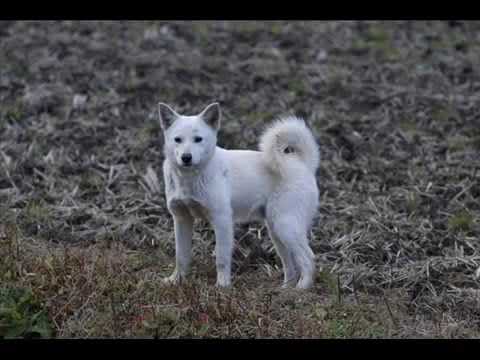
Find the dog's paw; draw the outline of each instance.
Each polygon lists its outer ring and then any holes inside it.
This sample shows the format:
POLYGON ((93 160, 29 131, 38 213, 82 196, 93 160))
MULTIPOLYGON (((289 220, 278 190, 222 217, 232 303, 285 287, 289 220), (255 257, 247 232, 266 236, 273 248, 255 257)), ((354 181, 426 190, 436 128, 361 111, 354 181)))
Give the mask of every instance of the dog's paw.
POLYGON ((295 286, 298 281, 298 276, 296 275, 284 280, 281 287, 283 289, 291 288, 295 287, 295 286))
POLYGON ((216 287, 220 289, 226 289, 231 287, 231 283, 227 282, 221 282, 217 281, 216 283, 216 287))
POLYGON ((296 286, 296 288, 302 290, 306 290, 312 287, 313 283, 313 281, 311 277, 304 277, 302 276, 298 282, 296 286))
POLYGON ((231 285, 231 281, 229 277, 225 275, 221 274, 219 276, 218 274, 216 285, 219 288, 229 288, 231 285))
POLYGON ((180 272, 174 271, 171 275, 167 277, 162 279, 162 283, 166 285, 179 285, 182 279, 182 278, 179 273, 180 272))
POLYGON ((292 288, 296 285, 294 283, 290 282, 283 282, 281 288, 283 289, 292 288))

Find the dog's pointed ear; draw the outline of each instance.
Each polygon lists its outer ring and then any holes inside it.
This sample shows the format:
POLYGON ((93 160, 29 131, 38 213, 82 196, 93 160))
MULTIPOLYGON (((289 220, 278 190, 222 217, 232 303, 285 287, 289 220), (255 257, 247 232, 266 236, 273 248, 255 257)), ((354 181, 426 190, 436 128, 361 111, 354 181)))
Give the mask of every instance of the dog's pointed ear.
POLYGON ((159 119, 161 127, 164 131, 170 127, 173 123, 180 115, 174 111, 171 107, 166 104, 160 102, 158 105, 159 119))
POLYGON ((215 130, 218 131, 220 127, 221 119, 221 114, 220 107, 219 103, 216 103, 216 102, 209 105, 204 109, 200 115, 205 122, 215 130))

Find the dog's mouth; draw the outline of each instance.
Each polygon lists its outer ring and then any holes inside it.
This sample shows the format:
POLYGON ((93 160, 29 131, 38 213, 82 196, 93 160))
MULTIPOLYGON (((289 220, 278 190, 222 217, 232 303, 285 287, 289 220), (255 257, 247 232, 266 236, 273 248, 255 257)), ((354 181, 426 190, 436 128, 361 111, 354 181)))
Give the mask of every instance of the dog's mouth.
POLYGON ((179 163, 179 165, 180 168, 190 169, 195 167, 195 164, 191 163, 186 163, 183 162, 179 163))

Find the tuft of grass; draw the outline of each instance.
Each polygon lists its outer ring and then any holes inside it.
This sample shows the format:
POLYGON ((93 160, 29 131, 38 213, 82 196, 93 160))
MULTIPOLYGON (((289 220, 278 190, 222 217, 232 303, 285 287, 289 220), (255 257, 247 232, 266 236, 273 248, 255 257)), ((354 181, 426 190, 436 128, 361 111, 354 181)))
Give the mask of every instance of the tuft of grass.
POLYGON ((416 192, 411 191, 410 193, 409 191, 406 197, 406 207, 408 214, 412 214, 418 209, 421 202, 421 200, 416 192))
POLYGON ((282 24, 281 24, 277 22, 271 22, 270 25, 269 30, 272 34, 277 36, 281 34, 283 32, 283 28, 282 24))
POLYGON ((27 221, 36 223, 40 223, 47 220, 49 217, 49 210, 43 201, 39 200, 31 200, 27 205, 23 213, 27 221))
POLYGON ((105 183, 104 179, 97 173, 91 171, 83 173, 79 176, 79 183, 78 181, 79 190, 86 193, 97 193, 103 190, 105 183))
POLYGON ((352 338, 356 337, 369 338, 375 338, 386 337, 388 333, 388 330, 378 317, 374 310, 366 306, 341 305, 335 304, 327 309, 324 324, 325 332, 323 337, 332 338, 352 338))
POLYGON ((296 96, 300 97, 305 96, 308 92, 308 87, 306 83, 301 79, 297 79, 293 78, 289 83, 289 90, 293 92, 294 96, 296 96))
POLYGON ((4 219, 1 219, 4 221, 2 225, 0 222, 0 257, 2 260, 0 263, 0 281, 2 282, 16 279, 19 275, 19 263, 20 251, 18 230, 15 224, 4 219))
POLYGON ((460 117, 457 110, 452 106, 448 105, 444 106, 443 105, 441 106, 435 106, 432 110, 431 116, 434 121, 445 122, 449 121, 451 119, 459 120, 461 118, 460 117))
POLYGON ((25 111, 24 107, 20 104, 15 104, 15 105, 7 109, 4 116, 5 119, 14 123, 20 122, 24 116, 25 115, 25 111))
POLYGON ((449 229, 454 232, 468 232, 472 230, 474 222, 474 218, 473 217, 470 213, 465 210, 454 215, 449 219, 448 224, 449 229))
POLYGON ((194 30, 194 32, 199 42, 202 46, 206 46, 209 42, 209 39, 211 35, 212 30, 211 27, 211 23, 202 21, 195 21, 190 25, 194 30))
POLYGON ((400 51, 393 46, 391 37, 389 33, 383 27, 377 26, 371 26, 367 34, 368 41, 371 47, 378 52, 380 57, 386 60, 393 60, 397 59, 401 55, 400 51))
POLYGON ((316 281, 317 281, 330 292, 332 293, 336 293, 338 291, 337 280, 334 275, 330 272, 326 270, 322 270, 317 274, 316 281))
POLYGON ((406 118, 408 119, 403 119, 399 121, 399 125, 400 129, 408 133, 414 133, 418 131, 418 127, 416 121, 412 119, 410 119, 406 118))
POLYGON ((478 136, 474 136, 471 140, 471 143, 472 145, 475 149, 480 150, 480 135, 476 135, 478 136))
POLYGON ((370 41, 374 43, 380 43, 382 44, 388 42, 390 39, 389 35, 385 29, 379 26, 370 26, 367 33, 367 37, 368 41, 370 41))
POLYGON ((366 53, 370 51, 378 56, 378 58, 383 60, 392 61, 397 59, 401 56, 401 52, 393 45, 392 40, 390 35, 383 26, 377 25, 371 25, 368 29, 365 38, 361 39, 355 39, 352 45, 353 50, 359 53, 366 53))
POLYGON ((454 152, 463 151, 472 144, 473 144, 473 142, 470 138, 463 136, 454 136, 448 139, 448 147, 449 151, 454 152))
POLYGON ((263 26, 254 21, 240 21, 232 23, 232 30, 239 33, 247 35, 252 35, 258 32, 263 30, 263 26))

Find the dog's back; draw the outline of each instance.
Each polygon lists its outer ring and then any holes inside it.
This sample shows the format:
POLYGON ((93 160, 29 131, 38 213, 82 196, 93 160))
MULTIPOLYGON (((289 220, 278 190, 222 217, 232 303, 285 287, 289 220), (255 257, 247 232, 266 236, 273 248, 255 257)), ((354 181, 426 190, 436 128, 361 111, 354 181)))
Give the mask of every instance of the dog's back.
MULTIPOLYGON (((312 203, 305 217, 310 218, 310 212, 317 208, 317 187, 314 173, 318 166, 319 154, 317 146, 313 136, 303 120, 293 117, 278 120, 265 131, 261 138, 260 145, 261 151, 243 150, 227 150, 217 147, 218 161, 223 162, 228 169, 229 174, 228 179, 231 189, 232 207, 236 221, 254 220, 265 216, 266 205, 271 197, 278 198, 287 197, 289 191, 295 191, 294 198, 300 201, 312 203), (313 197, 314 198, 302 200, 303 197, 313 197)), ((290 205, 295 207, 295 202, 290 205)))

